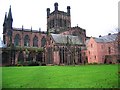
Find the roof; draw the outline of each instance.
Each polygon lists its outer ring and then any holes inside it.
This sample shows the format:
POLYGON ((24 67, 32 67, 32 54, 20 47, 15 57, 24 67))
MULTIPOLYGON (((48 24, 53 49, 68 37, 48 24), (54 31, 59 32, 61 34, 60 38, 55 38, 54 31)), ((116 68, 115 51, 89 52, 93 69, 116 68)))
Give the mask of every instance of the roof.
POLYGON ((83 44, 81 39, 77 36, 68 35, 56 34, 51 34, 52 38, 54 39, 55 43, 64 44, 68 44, 66 43, 72 44, 76 44, 80 45, 83 44))
POLYGON ((112 34, 110 35, 102 36, 98 38, 94 38, 96 42, 112 42, 116 40, 117 36, 117 34, 112 34))
POLYGON ((104 40, 99 38, 94 38, 96 42, 104 42, 104 40))
POLYGON ((17 28, 13 28, 13 30, 19 31, 23 31, 21 30, 28 32, 33 32, 40 33, 38 32, 45 33, 47 32, 45 31, 33 30, 29 29, 17 28))

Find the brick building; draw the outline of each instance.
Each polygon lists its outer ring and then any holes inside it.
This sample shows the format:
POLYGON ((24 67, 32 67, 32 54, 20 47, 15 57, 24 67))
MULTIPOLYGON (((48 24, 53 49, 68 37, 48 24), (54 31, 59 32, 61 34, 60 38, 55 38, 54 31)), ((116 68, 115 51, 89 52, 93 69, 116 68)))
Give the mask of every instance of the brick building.
POLYGON ((16 28, 12 27, 13 19, 12 15, 11 6, 8 13, 8 16, 6 13, 3 25, 3 41, 6 46, 6 47, 3 48, 2 56, 2 61, 3 65, 15 65, 20 63, 21 64, 27 64, 30 62, 36 62, 40 64, 44 63, 45 64, 68 64, 66 65, 73 64, 77 64, 84 63, 85 61, 85 56, 82 52, 85 48, 86 35, 86 31, 83 29, 77 26, 75 27, 71 27, 71 19, 70 6, 67 6, 67 12, 61 11, 58 8, 58 3, 56 3, 54 4, 54 8, 55 8, 53 12, 50 12, 50 8, 47 8, 47 28, 46 32, 41 31, 40 29, 38 30, 32 30, 32 26, 31 29, 25 29, 22 25, 22 28, 16 28))
POLYGON ((120 39, 118 39, 119 37, 119 33, 115 34, 111 34, 109 33, 108 35, 104 36, 99 36, 99 38, 96 38, 92 37, 88 40, 86 42, 87 51, 86 52, 88 60, 88 63, 118 63, 120 62, 120 58, 119 55, 120 57, 120 52, 119 48, 120 46, 119 41, 120 39))

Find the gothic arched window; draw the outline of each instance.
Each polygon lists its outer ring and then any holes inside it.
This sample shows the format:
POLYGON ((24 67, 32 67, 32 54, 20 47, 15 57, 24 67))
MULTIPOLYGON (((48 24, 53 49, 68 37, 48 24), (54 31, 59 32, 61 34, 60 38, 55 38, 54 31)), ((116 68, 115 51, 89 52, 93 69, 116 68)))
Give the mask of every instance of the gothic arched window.
POLYGON ((60 27, 62 27, 62 19, 60 19, 60 27))
POLYGON ((46 38, 44 36, 41 40, 41 47, 44 47, 46 43, 46 38))
POLYGON ((16 34, 14 40, 14 45, 17 46, 19 45, 20 41, 20 35, 18 34, 16 34))
POLYGON ((33 45, 34 47, 38 47, 38 37, 36 35, 33 39, 33 45))
POLYGON ((24 46, 29 46, 30 43, 29 42, 30 40, 28 35, 27 34, 24 38, 24 46))
POLYGON ((67 27, 67 22, 68 21, 64 20, 64 26, 67 27))

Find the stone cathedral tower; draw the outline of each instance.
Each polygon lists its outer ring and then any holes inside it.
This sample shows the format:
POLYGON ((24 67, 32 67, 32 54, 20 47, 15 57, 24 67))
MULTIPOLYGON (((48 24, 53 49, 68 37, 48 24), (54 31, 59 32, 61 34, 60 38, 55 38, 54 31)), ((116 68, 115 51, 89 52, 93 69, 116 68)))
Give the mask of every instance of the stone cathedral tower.
POLYGON ((56 33, 56 34, 64 31, 68 28, 71 27, 71 19, 70 10, 70 6, 67 6, 67 12, 61 11, 58 10, 58 3, 54 3, 54 11, 50 13, 50 8, 47 8, 47 31, 51 33, 56 33))
POLYGON ((3 40, 4 44, 8 43, 9 45, 12 44, 12 28, 13 30, 12 25, 13 21, 11 9, 11 7, 10 5, 8 16, 6 12, 5 15, 3 26, 3 40))

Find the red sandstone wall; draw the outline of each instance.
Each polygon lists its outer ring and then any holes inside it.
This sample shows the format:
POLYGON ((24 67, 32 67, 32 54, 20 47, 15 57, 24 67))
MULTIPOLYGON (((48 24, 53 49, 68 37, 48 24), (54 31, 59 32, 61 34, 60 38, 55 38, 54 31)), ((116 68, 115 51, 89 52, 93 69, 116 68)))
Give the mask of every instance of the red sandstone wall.
POLYGON ((57 66, 60 62, 59 51, 54 51, 54 56, 53 54, 54 58, 54 64, 57 64, 57 66))
POLYGON ((103 55, 105 55, 104 51, 105 53, 105 47, 104 43, 97 43, 97 53, 98 63, 104 63, 105 56, 103 55))
MULTIPOLYGON (((106 54, 107 55, 110 55, 114 58, 112 59, 116 59, 115 55, 119 54, 118 53, 117 49, 118 51, 118 49, 115 42, 109 42, 105 43, 101 42, 95 42, 95 40, 91 37, 87 45, 87 51, 86 51, 88 59, 88 63, 95 63, 93 62, 100 63, 104 63, 105 59, 106 54), (110 53, 109 51, 108 47, 109 48, 110 46, 110 53), (91 46, 92 43, 92 48, 91 46)), ((115 62, 117 61, 112 61, 115 62)))
POLYGON ((97 54, 98 56, 97 51, 97 44, 94 40, 92 37, 87 45, 87 51, 88 63, 94 63, 94 62, 98 63, 98 59, 97 54))
POLYGON ((29 32, 25 31, 22 33, 22 31, 13 31, 12 43, 14 43, 14 39, 16 34, 19 34, 21 39, 20 40, 20 44, 19 42, 20 46, 24 46, 24 39, 25 35, 28 35, 30 39, 30 45, 32 48, 33 44, 33 39, 36 35, 38 38, 38 47, 41 47, 41 40, 44 35, 46 38, 46 34, 42 34, 33 32, 29 32))

